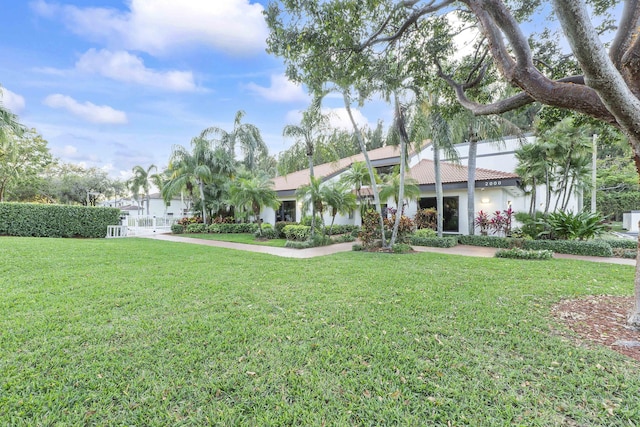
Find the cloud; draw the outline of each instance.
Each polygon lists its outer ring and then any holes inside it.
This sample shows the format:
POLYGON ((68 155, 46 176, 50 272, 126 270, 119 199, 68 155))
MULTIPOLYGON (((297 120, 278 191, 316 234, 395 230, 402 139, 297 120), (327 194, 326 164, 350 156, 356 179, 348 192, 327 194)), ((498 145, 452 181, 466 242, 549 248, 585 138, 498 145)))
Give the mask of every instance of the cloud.
POLYGON ((70 30, 84 37, 124 49, 144 51, 153 55, 161 55, 177 49, 197 45, 209 46, 214 49, 236 55, 249 54, 264 50, 268 31, 263 15, 263 6, 257 3, 251 4, 249 0, 192 0, 181 2, 173 0, 131 0, 127 2, 128 10, 91 7, 82 8, 71 5, 61 5, 40 0, 31 3, 31 7, 38 15, 51 19, 60 18, 70 30))
POLYGON ((25 107, 25 98, 3 87, 0 87, 0 102, 4 107, 10 111, 15 114, 19 114, 25 107))
POLYGON ((249 89, 249 90, 270 101, 279 102, 285 102, 308 101, 309 97, 303 90, 301 86, 292 82, 284 75, 271 75, 271 85, 268 87, 262 87, 252 82, 245 86, 249 89))
POLYGON ((163 88, 168 90, 179 91, 194 91, 196 88, 194 81, 192 72, 182 71, 175 71, 159 72, 146 68, 142 59, 125 51, 121 51, 113 52, 103 49, 99 51, 95 49, 91 49, 80 57, 76 64, 76 69, 83 72, 94 73, 119 81, 163 88))
POLYGON ((108 106, 98 106, 90 102, 80 103, 71 97, 58 94, 54 94, 49 96, 42 102, 46 105, 52 108, 61 108, 66 110, 72 114, 77 116, 92 123, 107 124, 122 124, 127 123, 127 118, 125 113, 114 109, 108 106))

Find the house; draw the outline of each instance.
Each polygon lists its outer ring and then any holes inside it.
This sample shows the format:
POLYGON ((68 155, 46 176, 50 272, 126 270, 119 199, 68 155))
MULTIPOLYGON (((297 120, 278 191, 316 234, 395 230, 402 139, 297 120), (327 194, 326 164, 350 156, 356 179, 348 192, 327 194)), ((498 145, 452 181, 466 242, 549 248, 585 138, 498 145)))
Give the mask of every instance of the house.
POLYGON ((188 201, 178 196, 173 198, 167 205, 163 199, 161 193, 150 193, 148 202, 143 194, 139 196, 139 201, 132 199, 113 199, 102 202, 100 206, 111 207, 116 207, 120 209, 123 215, 131 218, 136 217, 143 217, 182 218, 190 215, 190 205, 188 201), (147 215, 147 204, 149 208, 149 215, 147 215))
MULTIPOLYGON (((522 189, 520 177, 514 172, 518 163, 514 151, 524 142, 519 138, 509 138, 502 141, 479 141, 477 147, 475 194, 475 212, 482 211, 490 213, 506 210, 510 207, 516 212, 528 212, 531 199, 522 189)), ((467 183, 468 171, 467 167, 469 144, 463 143, 456 146, 459 157, 458 163, 447 161, 441 161, 441 174, 443 186, 444 218, 443 232, 451 233, 468 233, 467 204, 467 183)), ((432 144, 428 144, 419 151, 414 151, 409 154, 408 170, 407 174, 416 180, 420 189, 420 199, 407 202, 404 212, 409 216, 414 216, 418 209, 436 207, 435 178, 432 144)), ((274 179, 274 189, 281 203, 279 210, 264 208, 261 213, 261 220, 273 224, 279 220, 298 221, 311 212, 302 212, 302 204, 296 200, 295 192, 298 188, 309 183, 309 170, 305 169, 274 179)), ((314 175, 326 181, 337 180, 353 163, 364 161, 364 156, 359 154, 330 163, 314 166, 314 175)), ((381 173, 388 173, 392 167, 400 163, 400 151, 398 147, 388 146, 367 152, 374 167, 381 173)), ((347 215, 338 215, 335 220, 335 224, 352 224, 359 225, 361 221, 359 208, 347 215)), ((581 194, 572 194, 568 209, 576 211, 580 208, 581 194)), ((545 186, 537 186, 538 200, 545 200, 545 186)), ((396 208, 394 200, 381 201, 383 208, 396 208)), ((325 214, 325 220, 328 224, 332 220, 325 214)), ((533 142, 533 137, 529 136, 526 142, 533 142)))

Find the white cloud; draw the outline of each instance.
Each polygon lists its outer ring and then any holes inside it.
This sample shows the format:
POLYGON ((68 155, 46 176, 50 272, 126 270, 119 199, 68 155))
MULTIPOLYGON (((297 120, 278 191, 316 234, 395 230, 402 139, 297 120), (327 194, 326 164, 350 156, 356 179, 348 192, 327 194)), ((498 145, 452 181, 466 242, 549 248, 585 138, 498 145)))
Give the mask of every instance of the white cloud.
POLYGON ((300 85, 292 82, 284 75, 271 75, 271 85, 268 87, 262 87, 252 82, 246 86, 248 89, 269 101, 280 102, 285 102, 308 101, 309 97, 304 91, 300 85))
POLYGON ((19 114, 25 107, 25 98, 3 87, 0 87, 0 102, 4 107, 10 111, 15 114, 19 114))
POLYGON ((168 90, 179 91, 192 91, 196 89, 192 72, 182 71, 175 71, 159 72, 146 68, 142 59, 125 51, 121 51, 113 52, 103 49, 99 51, 95 49, 91 49, 83 54, 77 62, 76 67, 79 71, 91 73, 96 73, 114 80, 163 88, 168 90))
POLYGON ((123 11, 105 8, 82 8, 71 5, 60 5, 42 0, 31 2, 32 9, 41 16, 49 18, 61 17, 69 29, 82 36, 121 48, 142 51, 155 55, 160 55, 175 49, 196 45, 203 45, 232 54, 246 54, 264 50, 268 30, 262 12, 264 6, 245 0, 191 0, 180 2, 173 0, 131 0, 127 2, 128 10, 123 11))
POLYGON ((72 114, 77 116, 92 123, 107 124, 122 124, 127 123, 127 118, 125 113, 114 109, 108 106, 99 106, 89 102, 81 103, 70 97, 59 94, 54 94, 49 96, 42 102, 46 105, 52 108, 61 108, 66 110, 72 114))

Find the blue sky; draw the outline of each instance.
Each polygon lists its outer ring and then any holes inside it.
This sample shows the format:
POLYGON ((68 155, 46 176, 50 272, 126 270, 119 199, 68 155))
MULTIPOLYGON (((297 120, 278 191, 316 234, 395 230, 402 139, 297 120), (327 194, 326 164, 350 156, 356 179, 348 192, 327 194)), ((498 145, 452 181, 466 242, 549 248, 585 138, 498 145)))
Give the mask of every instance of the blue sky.
MULTIPOLYGON (((104 168, 113 176, 126 178, 134 165, 166 166, 173 144, 186 145, 206 127, 217 126, 231 131, 235 114, 239 109, 247 112, 244 121, 258 126, 273 155, 287 148, 293 143, 281 136, 283 127, 298 120, 298 112, 308 107, 309 99, 304 90, 286 80, 282 61, 265 53, 267 31, 262 12, 268 1, 231 0, 61 0, 3 1, 0 22, 0 83, 3 87, 3 105, 18 114, 21 122, 38 130, 48 142, 52 153, 63 161, 104 168)), ((389 122, 391 112, 379 107, 368 117, 361 115, 361 124, 375 124, 379 118, 389 122)), ((328 99, 327 108, 336 108, 335 124, 341 123, 339 100, 328 99)))

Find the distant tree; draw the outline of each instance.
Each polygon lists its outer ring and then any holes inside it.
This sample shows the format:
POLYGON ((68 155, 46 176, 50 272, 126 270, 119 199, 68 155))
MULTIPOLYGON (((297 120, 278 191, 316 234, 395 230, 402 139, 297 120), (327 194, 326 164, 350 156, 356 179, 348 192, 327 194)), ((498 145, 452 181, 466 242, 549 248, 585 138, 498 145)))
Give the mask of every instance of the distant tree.
MULTIPOLYGON (((323 198, 322 185, 323 179, 320 177, 310 177, 310 181, 309 183, 298 188, 296 192, 296 197, 303 202, 302 210, 305 212, 312 210, 314 217, 316 213, 320 215, 323 229, 325 228, 324 216, 323 216, 325 204, 323 198)), ((312 216, 312 225, 311 234, 313 237, 315 223, 312 216)))
POLYGON ((331 218, 332 218, 329 231, 331 235, 332 230, 337 214, 346 214, 353 211, 356 207, 356 196, 352 193, 352 188, 343 181, 332 181, 324 184, 320 190, 322 198, 326 206, 330 211, 331 218))
POLYGON ((159 176, 151 173, 154 169, 157 173, 157 167, 152 164, 147 168, 137 165, 132 168, 133 175, 127 182, 129 188, 132 193, 133 197, 138 202, 141 191, 144 194, 146 203, 146 215, 150 216, 150 188, 154 180, 153 176, 159 176))
POLYGON ((262 222, 259 217, 262 208, 265 207, 276 209, 280 206, 280 202, 277 198, 277 194, 273 189, 273 181, 268 177, 264 175, 260 175, 249 178, 238 178, 231 183, 229 191, 229 197, 230 201, 234 206, 241 207, 247 210, 252 217, 258 222, 260 236, 262 234, 262 222))

